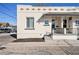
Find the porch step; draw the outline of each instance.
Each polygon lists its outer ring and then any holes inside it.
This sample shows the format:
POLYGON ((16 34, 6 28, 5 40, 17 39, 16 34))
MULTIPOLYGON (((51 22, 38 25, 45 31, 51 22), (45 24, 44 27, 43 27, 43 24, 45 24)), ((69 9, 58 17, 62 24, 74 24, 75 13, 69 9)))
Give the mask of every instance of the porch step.
POLYGON ((53 40, 57 39, 62 40, 60 39, 65 39, 68 40, 66 39, 71 40, 77 40, 77 35, 52 35, 52 38, 53 40))
POLYGON ((45 36, 44 40, 45 38, 45 42, 47 42, 53 40, 51 36, 45 36))

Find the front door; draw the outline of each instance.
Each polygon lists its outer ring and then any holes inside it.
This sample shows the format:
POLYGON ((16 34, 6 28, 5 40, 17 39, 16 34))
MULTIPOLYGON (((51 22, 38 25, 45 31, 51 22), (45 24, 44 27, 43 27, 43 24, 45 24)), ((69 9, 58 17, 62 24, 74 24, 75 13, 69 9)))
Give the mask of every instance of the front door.
POLYGON ((51 27, 52 31, 51 30, 52 34, 54 34, 55 26, 55 19, 52 19, 52 23, 51 27))
POLYGON ((63 28, 67 28, 67 20, 65 19, 63 19, 63 28))
POLYGON ((52 23, 52 29, 55 29, 55 20, 53 18, 52 23))
POLYGON ((65 17, 67 18, 63 19, 63 28, 66 28, 66 33, 69 33, 67 34, 71 33, 72 28, 71 30, 71 28, 72 24, 71 26, 72 22, 71 24, 72 20, 72 17, 65 17))
POLYGON ((72 25, 71 21, 72 23, 72 17, 65 17, 67 18, 63 19, 63 28, 71 28, 71 23, 72 25))

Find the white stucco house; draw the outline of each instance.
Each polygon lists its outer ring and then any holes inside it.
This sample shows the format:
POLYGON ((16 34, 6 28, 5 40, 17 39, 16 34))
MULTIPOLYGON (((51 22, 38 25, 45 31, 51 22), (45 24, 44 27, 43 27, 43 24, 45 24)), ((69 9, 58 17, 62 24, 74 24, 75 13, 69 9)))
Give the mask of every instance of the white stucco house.
POLYGON ((48 35, 52 36, 53 39, 65 39, 72 40, 70 39, 77 40, 78 35, 79 21, 79 8, 77 7, 55 7, 51 6, 53 7, 45 6, 38 6, 24 5, 17 5, 17 39, 32 38, 42 38, 46 35, 48 35))

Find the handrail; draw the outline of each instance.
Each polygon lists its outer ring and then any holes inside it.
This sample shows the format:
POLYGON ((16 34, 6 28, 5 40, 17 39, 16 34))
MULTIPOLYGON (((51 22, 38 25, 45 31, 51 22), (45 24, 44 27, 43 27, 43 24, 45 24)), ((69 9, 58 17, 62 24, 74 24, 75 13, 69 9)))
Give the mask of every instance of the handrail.
POLYGON ((79 28, 56 28, 52 30, 53 32, 51 33, 56 34, 75 34, 75 35, 79 34, 79 28))

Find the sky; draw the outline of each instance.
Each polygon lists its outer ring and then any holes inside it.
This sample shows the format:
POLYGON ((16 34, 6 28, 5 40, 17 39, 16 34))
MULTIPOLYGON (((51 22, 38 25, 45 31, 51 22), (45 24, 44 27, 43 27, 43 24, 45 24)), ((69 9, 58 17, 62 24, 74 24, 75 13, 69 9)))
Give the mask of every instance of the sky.
POLYGON ((40 6, 38 5, 43 6, 60 6, 58 7, 63 6, 73 6, 78 7, 79 5, 79 3, 40 3, 42 4, 38 3, 40 4, 36 3, 0 3, 0 22, 7 22, 11 24, 12 25, 16 25, 16 19, 17 21, 16 17, 17 19, 16 12, 17 14, 17 9, 16 8, 17 4, 20 5, 24 5, 22 4, 27 5, 40 6))

